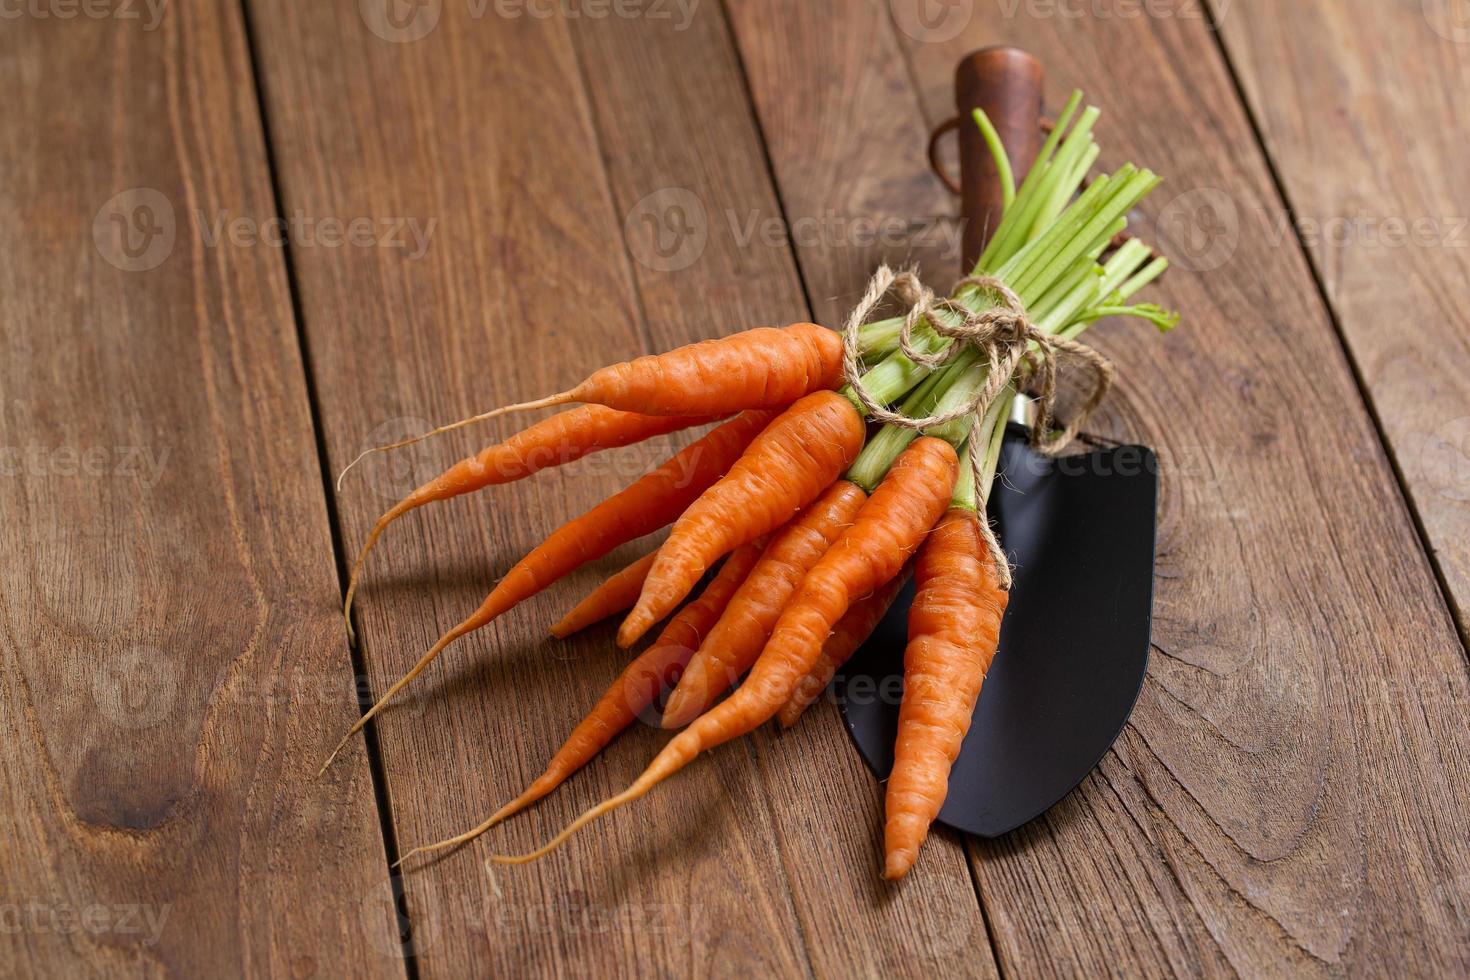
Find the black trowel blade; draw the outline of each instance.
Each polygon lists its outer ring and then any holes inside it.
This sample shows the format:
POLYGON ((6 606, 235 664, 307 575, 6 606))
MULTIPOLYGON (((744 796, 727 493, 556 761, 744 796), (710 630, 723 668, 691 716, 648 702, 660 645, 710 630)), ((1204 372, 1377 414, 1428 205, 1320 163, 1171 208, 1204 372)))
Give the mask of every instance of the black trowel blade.
MULTIPOLYGON (((1122 446, 1055 460, 1030 450, 1022 429, 1013 425, 1005 436, 1000 473, 989 509, 1016 572, 995 661, 985 680, 970 730, 952 772, 940 822, 980 836, 997 837, 1040 815, 1067 794, 1091 772, 1122 730, 1140 691, 1148 662, 1157 488, 1157 458, 1141 446, 1122 446)), ((891 770, 908 614, 914 586, 910 583, 877 630, 838 675, 834 687, 850 733, 868 765, 882 779, 891 770)))

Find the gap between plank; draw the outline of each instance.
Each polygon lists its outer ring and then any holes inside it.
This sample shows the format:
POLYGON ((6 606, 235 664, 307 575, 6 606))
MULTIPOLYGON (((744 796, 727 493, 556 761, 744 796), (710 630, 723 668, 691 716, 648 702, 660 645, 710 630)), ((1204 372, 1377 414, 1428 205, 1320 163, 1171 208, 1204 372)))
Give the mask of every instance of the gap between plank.
MULTIPOLYGON (((768 184, 774 196, 782 224, 788 231, 791 227, 787 207, 754 95, 737 31, 729 14, 727 0, 720 0, 719 9, 740 79, 742 92, 757 139, 765 169, 768 184)), ((814 317, 815 308, 802 261, 800 250, 788 243, 788 247, 808 317, 814 317)))
POLYGON ((983 858, 980 852, 979 839, 966 834, 962 831, 956 831, 962 839, 962 850, 966 858, 965 862, 987 937, 992 950, 992 960, 1000 980, 1006 980, 1008 973, 997 939, 995 927, 987 910, 978 874, 977 865, 983 858))
MULTIPOLYGON (((305 333, 303 307, 289 238, 280 245, 313 432, 340 595, 345 603, 347 568, 318 397, 308 339, 305 333)), ((400 856, 375 721, 370 721, 363 731, 370 776, 386 857, 385 871, 391 888, 397 921, 408 925, 401 938, 404 968, 408 980, 419 980, 419 972, 402 878, 394 867, 400 856)), ((240 0, 241 26, 248 55, 251 80, 259 119, 274 216, 283 220, 283 198, 272 140, 269 111, 263 91, 261 63, 250 10, 250 0, 240 0)), ((354 674, 354 690, 358 690, 357 678, 367 679, 366 663, 358 640, 348 639, 350 665, 354 674)), ((360 715, 372 704, 359 696, 360 715)))
MULTIPOLYGON (((570 35, 571 28, 565 28, 565 36, 577 73, 584 119, 598 152, 605 199, 613 214, 614 223, 618 224, 618 205, 611 175, 609 160, 594 104, 590 79, 578 44, 570 35)), ((792 913, 792 921, 801 944, 808 976, 814 976, 814 964, 803 918, 796 906, 792 878, 786 865, 787 849, 780 833, 780 823, 768 797, 763 796, 764 807, 777 841, 777 855, 781 864, 781 875, 787 889, 787 905, 792 913)), ((625 242, 622 250, 626 280, 636 302, 640 329, 646 343, 651 346, 652 337, 646 303, 633 264, 634 260, 625 242)), ((785 211, 776 188, 764 136, 757 119, 753 119, 770 183, 785 222, 785 211)), ((740 70, 746 107, 755 116, 754 108, 735 40, 726 18, 727 38, 740 70)), ((800 277, 799 263, 793 254, 793 266, 797 268, 798 278, 808 316, 812 309, 804 280, 800 277)), ((754 772, 760 774, 762 769, 748 740, 741 740, 754 772)))
MULTIPOLYGON (((719 7, 737 66, 745 100, 750 112, 765 166, 768 183, 774 195, 782 221, 789 229, 790 225, 787 207, 756 101, 738 33, 730 17, 727 0, 721 0, 719 7)), ((961 851, 992 955, 991 959, 1001 980, 1006 977, 990 918, 986 910, 972 856, 971 843, 961 831, 961 851)), ((800 250, 793 247, 790 252, 809 318, 814 317, 815 309, 800 250)), ((917 96, 917 85, 905 53, 899 44, 900 55, 905 61, 906 74, 921 117, 924 117, 922 102, 917 96)), ((895 29, 891 16, 880 18, 891 33, 895 29)))
MULTIPOLYGON (((769 182, 783 223, 788 229, 790 225, 787 207, 756 101, 738 34, 728 11, 728 0, 720 0, 719 7, 739 73, 743 92, 757 137, 769 182)), ((986 910, 972 856, 970 841, 962 840, 960 849, 963 856, 975 899, 992 953, 991 957, 1000 980, 1006 977, 990 918, 986 910)), ((809 318, 814 317, 815 309, 800 250, 792 246, 790 252, 809 318)), ((922 99, 917 98, 917 84, 900 44, 901 56, 905 57, 906 72, 920 112, 923 117, 922 99)), ((881 18, 891 32, 895 29, 891 17, 881 18)))
MULTIPOLYGON (((1008 977, 1008 968, 997 938, 978 873, 977 865, 981 859, 979 839, 970 836, 961 831, 955 831, 961 836, 961 848, 976 901, 992 952, 992 959, 999 979, 1004 980, 1008 977)), ((923 96, 917 68, 913 62, 912 51, 899 37, 893 9, 890 4, 887 17, 882 18, 899 53, 918 113, 926 129, 933 130, 934 124, 923 96)))
MULTIPOLYGON (((572 28, 563 23, 562 35, 567 45, 577 77, 583 121, 591 136, 597 151, 603 191, 615 227, 622 228, 618 220, 618 204, 609 169, 608 159, 596 113, 589 77, 576 41, 571 35, 572 28)), ((647 308, 633 265, 634 259, 630 253, 624 237, 621 253, 624 260, 623 268, 626 287, 632 295, 635 303, 639 330, 646 347, 651 349, 653 341, 647 308)))
POLYGON ((1270 180, 1289 222, 1293 240, 1298 246, 1348 366, 1352 378, 1397 485, 1401 499, 1459 641, 1466 664, 1470 667, 1470 634, 1455 602, 1446 577, 1383 421, 1328 291, 1316 258, 1302 239, 1295 206, 1266 141, 1263 129, 1247 94, 1223 35, 1220 20, 1215 8, 1219 0, 1207 0, 1208 28, 1266 167, 1270 180))

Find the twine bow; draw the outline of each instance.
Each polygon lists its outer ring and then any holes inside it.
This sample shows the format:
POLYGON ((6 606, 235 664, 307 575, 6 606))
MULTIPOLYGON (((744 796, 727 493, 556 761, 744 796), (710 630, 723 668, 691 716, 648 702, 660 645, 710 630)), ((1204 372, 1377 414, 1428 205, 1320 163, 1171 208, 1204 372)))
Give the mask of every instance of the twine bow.
MULTIPOLYGON (((844 331, 844 372, 846 381, 871 417, 882 423, 920 431, 967 416, 973 416, 977 432, 984 416, 1018 371, 1025 371, 1025 391, 1036 400, 1037 414, 1031 437, 1032 448, 1045 455, 1056 456, 1067 447, 1105 396, 1115 373, 1109 361, 1091 347, 1040 330, 1031 322, 1019 297, 1004 282, 986 275, 970 275, 955 285, 956 293, 967 285, 994 296, 996 304, 976 311, 952 299, 936 297, 911 271, 896 272, 883 264, 873 276, 862 299, 849 316, 844 331), (914 363, 931 371, 945 366, 968 348, 979 352, 989 368, 985 384, 969 401, 951 410, 916 419, 886 408, 864 388, 859 353, 859 330, 890 291, 909 307, 899 334, 899 350, 914 363), (1052 432, 1060 360, 1069 356, 1092 375, 1092 390, 1072 420, 1052 432), (954 341, 931 353, 913 346, 913 331, 926 319, 936 334, 954 341)), ((1008 589, 1011 584, 1010 567, 987 519, 980 520, 981 533, 995 561, 1001 586, 1008 589)), ((983 482, 983 459, 973 436, 968 442, 967 455, 978 494, 983 482)))

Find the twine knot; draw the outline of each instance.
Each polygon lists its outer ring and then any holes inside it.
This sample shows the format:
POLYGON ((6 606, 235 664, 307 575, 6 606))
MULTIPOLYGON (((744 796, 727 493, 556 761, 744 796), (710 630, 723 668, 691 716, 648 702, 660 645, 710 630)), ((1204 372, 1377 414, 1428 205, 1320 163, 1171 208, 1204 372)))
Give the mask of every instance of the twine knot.
MULTIPOLYGON (((1030 319, 1018 295, 1001 280, 985 275, 970 275, 955 285, 956 296, 966 285, 992 297, 990 306, 976 310, 952 298, 939 298, 911 271, 896 272, 883 264, 871 278, 864 295, 847 320, 844 332, 844 378, 870 416, 879 422, 919 431, 971 415, 975 422, 966 450, 978 494, 983 482, 983 459, 972 433, 979 430, 983 418, 1013 378, 1035 401, 1038 413, 1030 435, 1033 448, 1049 457, 1060 454, 1073 440, 1111 386, 1114 367, 1092 347, 1040 330, 1030 319), (977 351, 988 368, 985 386, 964 404, 918 419, 890 409, 865 390, 859 353, 859 330, 890 292, 908 307, 899 334, 899 349, 910 361, 932 372, 947 365, 967 349, 977 351), (1053 431, 1059 365, 1063 357, 1072 359, 1092 376, 1089 395, 1070 422, 1053 431), (931 352, 914 345, 913 332, 925 321, 936 334, 951 341, 931 352)), ((1011 583, 1010 566, 986 518, 979 522, 985 541, 995 561, 1001 585, 1008 589, 1011 583)))

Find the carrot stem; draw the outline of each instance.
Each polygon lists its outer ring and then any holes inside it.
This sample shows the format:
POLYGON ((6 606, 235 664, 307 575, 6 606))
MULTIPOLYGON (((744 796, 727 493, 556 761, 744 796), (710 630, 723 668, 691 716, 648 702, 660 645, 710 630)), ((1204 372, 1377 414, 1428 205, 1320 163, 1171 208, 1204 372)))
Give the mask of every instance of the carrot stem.
POLYGON ((1001 187, 1003 207, 1008 209, 1015 199, 1016 189, 1013 171, 1006 151, 1000 137, 987 115, 980 107, 975 107, 972 116, 980 131, 994 162, 1001 187))
POLYGON ((1080 182, 1080 175, 1085 172, 1082 166, 1093 146, 1091 132, 1101 114, 1099 109, 1089 106, 1083 112, 1062 143, 1053 162, 1054 178, 1047 189, 1048 193, 1043 197, 1032 224, 1031 235, 1035 238, 1037 232, 1046 228, 1062 211, 1067 201, 1080 182))
MULTIPOLYGON (((972 350, 963 353, 951 364, 931 376, 911 393, 900 406, 901 413, 916 418, 947 412, 966 404, 983 387, 988 376, 988 364, 979 363, 979 353, 972 350)), ((886 424, 869 441, 845 477, 871 493, 881 481, 893 463, 908 445, 921 434, 918 429, 886 424)), ((927 433, 948 439, 954 445, 963 442, 971 420, 961 418, 927 433)))
POLYGON ((1073 90, 1053 129, 1044 142, 1032 167, 1023 179, 1012 206, 1005 209, 1000 226, 975 267, 977 271, 991 270, 1015 251, 1019 241, 1024 243, 1043 198, 1038 191, 1046 181, 1053 155, 1082 100, 1082 92, 1073 90))

